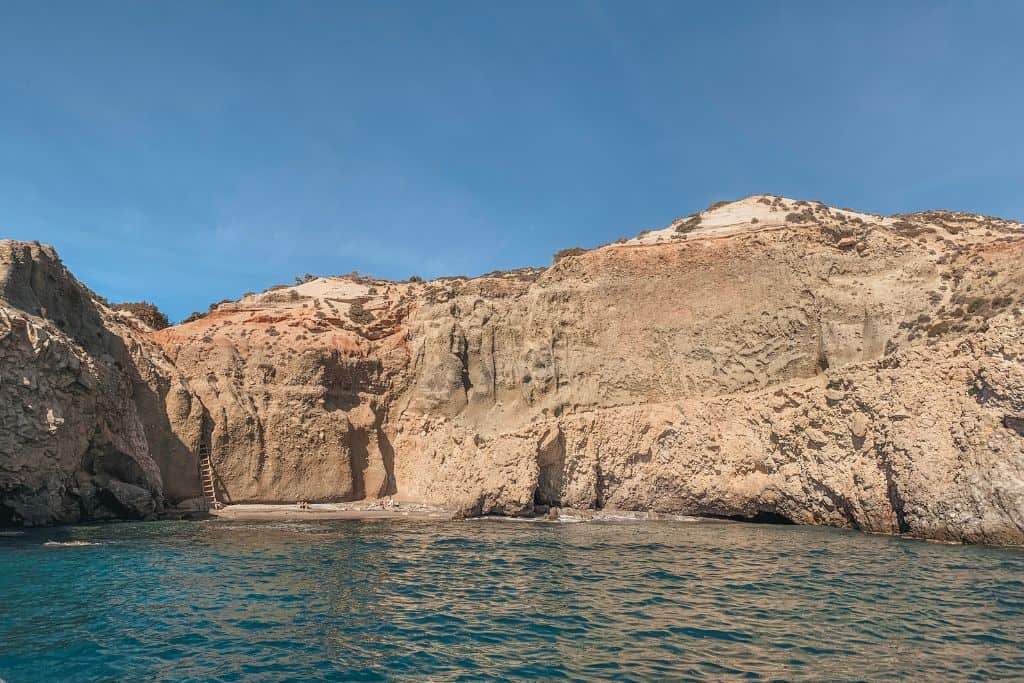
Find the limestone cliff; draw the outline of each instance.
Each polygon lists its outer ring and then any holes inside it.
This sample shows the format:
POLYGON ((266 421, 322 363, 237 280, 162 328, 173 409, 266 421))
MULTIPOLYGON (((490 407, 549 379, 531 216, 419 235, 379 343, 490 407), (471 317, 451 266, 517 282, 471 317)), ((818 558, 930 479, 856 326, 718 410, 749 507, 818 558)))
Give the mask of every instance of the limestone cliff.
MULTIPOLYGON (((138 458, 148 457, 170 503, 200 496, 194 456, 202 444, 211 451, 219 495, 226 502, 365 499, 384 495, 450 506, 469 514, 529 514, 540 506, 662 511, 823 524, 971 542, 1024 543, 1024 229, 1018 223, 947 211, 884 217, 764 195, 716 206, 625 242, 566 256, 549 268, 406 284, 355 278, 321 278, 224 303, 199 320, 156 332, 104 312, 104 329, 128 347, 125 378, 137 423, 114 431, 139 437, 138 458)), ((7 491, 6 449, 23 443, 18 436, 0 454, 0 491, 7 491)), ((20 305, 18 315, 50 321, 55 319, 20 305)), ((41 425, 37 440, 65 443, 41 425)), ((12 366, 4 356, 4 405, 12 366)), ((30 456, 41 473, 50 466, 30 456)))

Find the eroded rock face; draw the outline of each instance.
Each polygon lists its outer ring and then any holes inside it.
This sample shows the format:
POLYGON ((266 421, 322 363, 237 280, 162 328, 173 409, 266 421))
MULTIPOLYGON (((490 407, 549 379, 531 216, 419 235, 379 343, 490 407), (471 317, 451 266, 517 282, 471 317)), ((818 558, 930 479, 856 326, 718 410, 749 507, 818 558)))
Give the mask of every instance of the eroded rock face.
POLYGON ((112 332, 88 292, 67 272, 51 248, 35 244, 0 242, 0 436, 0 522, 32 525, 129 516, 144 517, 157 511, 162 504, 161 472, 149 454, 146 437, 134 404, 129 356, 123 338, 112 332))
POLYGON ((415 284, 327 277, 246 297, 189 324, 151 333, 108 314, 107 328, 127 342, 132 400, 166 495, 177 500, 200 496, 194 455, 202 445, 211 451, 219 497, 227 503, 355 500, 385 495, 454 507, 466 514, 531 514, 537 506, 620 509, 779 519, 974 542, 1024 543, 1024 378, 1021 325, 1024 300, 1024 233, 1018 223, 939 211, 889 218, 760 195, 709 210, 627 242, 566 257, 550 268, 415 284))
POLYGON ((475 293, 419 310, 411 334, 415 356, 440 359, 414 381, 400 418, 394 420, 399 489, 463 504, 472 512, 525 513, 536 503, 745 517, 777 515, 802 523, 825 524, 954 540, 1020 543, 1024 526, 1024 445, 1012 427, 1021 385, 1022 244, 1018 231, 986 237, 987 228, 934 226, 926 220, 893 229, 883 220, 862 229, 855 249, 841 249, 826 217, 812 225, 770 227, 724 235, 604 249, 565 260, 544 274, 512 302, 493 303, 475 293), (973 390, 979 374, 999 386, 973 390))

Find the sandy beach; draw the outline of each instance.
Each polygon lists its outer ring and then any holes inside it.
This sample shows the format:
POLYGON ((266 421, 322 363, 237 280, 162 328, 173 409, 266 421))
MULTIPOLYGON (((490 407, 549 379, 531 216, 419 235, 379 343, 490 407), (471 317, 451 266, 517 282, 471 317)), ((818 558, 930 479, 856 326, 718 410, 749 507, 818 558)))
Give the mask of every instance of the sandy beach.
POLYGON ((307 508, 301 509, 293 504, 242 504, 226 506, 218 510, 210 510, 209 514, 214 517, 231 520, 263 521, 342 520, 402 519, 450 520, 453 516, 452 512, 442 508, 418 504, 397 504, 389 509, 373 506, 346 504, 309 504, 307 508))

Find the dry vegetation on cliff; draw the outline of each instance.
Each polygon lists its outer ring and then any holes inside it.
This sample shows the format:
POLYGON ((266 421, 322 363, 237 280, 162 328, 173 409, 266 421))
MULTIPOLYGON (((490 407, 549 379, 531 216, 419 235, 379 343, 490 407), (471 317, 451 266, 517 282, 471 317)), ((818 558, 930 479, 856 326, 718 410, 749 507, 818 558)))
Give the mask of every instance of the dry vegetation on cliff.
POLYGON ((142 302, 132 302, 113 304, 109 305, 113 310, 122 311, 126 311, 153 330, 161 330, 171 325, 166 315, 154 304, 144 301, 142 302))

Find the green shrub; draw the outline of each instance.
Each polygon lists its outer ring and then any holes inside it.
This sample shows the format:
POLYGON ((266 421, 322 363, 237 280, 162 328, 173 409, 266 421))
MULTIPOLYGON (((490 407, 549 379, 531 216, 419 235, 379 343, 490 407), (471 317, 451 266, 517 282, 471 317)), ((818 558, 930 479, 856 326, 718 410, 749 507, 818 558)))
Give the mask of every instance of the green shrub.
POLYGON ((112 304, 111 307, 115 310, 123 310, 129 312, 153 329, 158 330, 169 327, 170 323, 166 315, 158 309, 156 305, 149 302, 143 301, 141 302, 131 302, 112 304))
POLYGON ((577 256, 587 252, 585 249, 578 247, 573 247, 558 251, 553 256, 553 265, 558 263, 564 258, 577 256))
POLYGON ((1008 296, 994 298, 992 302, 992 307, 995 308, 1000 309, 1009 307, 1013 302, 1012 297, 1008 296))
POLYGON ((351 303, 348 313, 349 318, 359 325, 366 325, 371 323, 375 320, 375 316, 369 311, 365 310, 361 302, 357 302, 351 303))
POLYGON ((220 306, 227 303, 233 303, 233 300, 229 299, 224 299, 217 302, 210 304, 208 310, 211 312, 218 308, 220 306))
POLYGON ((968 300, 967 311, 970 315, 976 313, 986 308, 988 303, 986 299, 982 297, 973 297, 968 300))
POLYGON ((700 214, 694 214, 684 220, 675 227, 675 232, 679 234, 686 234, 695 230, 700 226, 702 219, 700 214))

